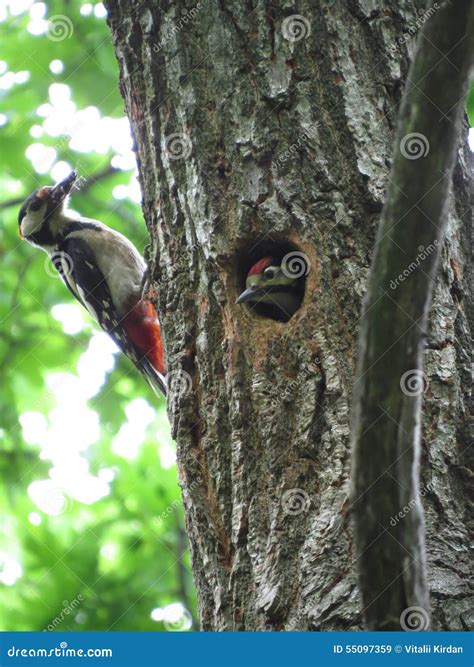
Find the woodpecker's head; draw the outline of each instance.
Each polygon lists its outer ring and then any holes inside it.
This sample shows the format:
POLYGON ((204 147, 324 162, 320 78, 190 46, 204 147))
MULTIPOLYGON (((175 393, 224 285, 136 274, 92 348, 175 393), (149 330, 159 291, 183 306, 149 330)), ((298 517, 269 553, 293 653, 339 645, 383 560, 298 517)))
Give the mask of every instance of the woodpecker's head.
POLYGON ((64 179, 54 186, 45 186, 34 191, 27 199, 24 203, 19 212, 18 221, 20 237, 38 245, 47 245, 50 241, 52 234, 50 227, 51 219, 57 215, 63 213, 67 206, 68 196, 77 177, 76 171, 73 171, 64 179))
POLYGON ((293 276, 282 268, 281 261, 266 255, 252 266, 247 275, 246 282, 246 289, 241 293, 236 301, 238 304, 246 302, 257 306, 256 311, 261 314, 280 321, 288 321, 301 304, 304 292, 304 279, 300 276, 293 276))

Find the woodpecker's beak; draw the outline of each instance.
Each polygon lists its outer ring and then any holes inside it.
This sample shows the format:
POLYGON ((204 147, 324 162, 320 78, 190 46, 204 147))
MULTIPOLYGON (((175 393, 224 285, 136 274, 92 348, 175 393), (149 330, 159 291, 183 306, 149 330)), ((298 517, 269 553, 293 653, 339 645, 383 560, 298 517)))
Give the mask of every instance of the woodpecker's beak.
POLYGON ((57 184, 52 188, 51 194, 54 200, 58 202, 62 201, 70 192, 77 178, 77 173, 73 170, 69 175, 57 184))
POLYGON ((239 296, 236 301, 236 305, 253 299, 261 294, 262 296, 267 292, 263 289, 257 285, 252 285, 243 291, 239 296))

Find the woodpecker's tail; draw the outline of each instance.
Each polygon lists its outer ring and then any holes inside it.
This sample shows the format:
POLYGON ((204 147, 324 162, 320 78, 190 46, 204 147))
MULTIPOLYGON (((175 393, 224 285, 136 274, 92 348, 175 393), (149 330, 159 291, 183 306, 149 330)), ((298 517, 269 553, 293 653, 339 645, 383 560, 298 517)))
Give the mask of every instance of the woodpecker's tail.
POLYGON ((158 394, 157 390, 166 396, 167 392, 166 388, 164 350, 160 327, 156 310, 153 304, 145 298, 141 298, 137 303, 133 304, 122 319, 122 324, 128 339, 133 344, 135 353, 139 360, 134 361, 153 389, 158 394))

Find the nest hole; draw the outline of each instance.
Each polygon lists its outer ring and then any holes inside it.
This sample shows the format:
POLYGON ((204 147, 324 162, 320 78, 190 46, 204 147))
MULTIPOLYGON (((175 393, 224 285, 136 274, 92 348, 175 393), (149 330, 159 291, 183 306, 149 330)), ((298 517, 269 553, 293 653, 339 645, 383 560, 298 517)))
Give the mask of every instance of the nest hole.
POLYGON ((309 260, 306 254, 295 244, 286 240, 265 240, 256 243, 252 241, 242 245, 236 254, 236 274, 237 292, 240 296, 247 288, 247 279, 251 270, 257 263, 266 258, 273 258, 271 265, 280 267, 280 276, 283 283, 291 282, 287 285, 282 285, 280 292, 275 284, 270 288, 265 288, 265 283, 262 283, 266 301, 246 301, 238 305, 246 308, 253 316, 271 319, 281 322, 288 322, 300 308, 304 299, 306 287, 306 280, 309 270, 309 260))

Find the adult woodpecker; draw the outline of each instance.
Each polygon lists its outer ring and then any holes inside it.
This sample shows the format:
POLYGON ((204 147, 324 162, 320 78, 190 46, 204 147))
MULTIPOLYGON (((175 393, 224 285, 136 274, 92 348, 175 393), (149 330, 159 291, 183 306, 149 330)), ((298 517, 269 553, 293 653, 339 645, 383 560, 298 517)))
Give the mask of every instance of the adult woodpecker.
POLYGON ((280 321, 287 322, 301 305, 304 292, 304 283, 303 276, 308 272, 292 271, 290 265, 283 260, 278 260, 270 256, 265 256, 255 263, 250 269, 246 278, 246 288, 239 296, 236 301, 237 304, 248 302, 256 306, 256 312, 280 321))
POLYGON ((146 267, 145 262, 135 247, 126 237, 98 221, 79 216, 68 210, 69 195, 77 177, 74 171, 55 186, 45 186, 34 191, 20 209, 18 220, 20 237, 45 251, 50 257, 61 278, 70 291, 132 361, 149 382, 153 389, 158 389, 166 395, 164 352, 158 317, 154 305, 142 294, 146 267))

